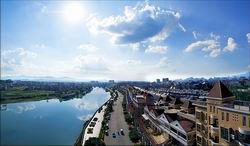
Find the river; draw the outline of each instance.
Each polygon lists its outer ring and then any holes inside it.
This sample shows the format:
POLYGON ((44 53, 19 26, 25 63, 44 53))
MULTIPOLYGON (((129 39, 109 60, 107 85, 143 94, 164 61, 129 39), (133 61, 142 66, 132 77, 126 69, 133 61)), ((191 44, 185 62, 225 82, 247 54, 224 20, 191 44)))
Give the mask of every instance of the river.
POLYGON ((57 99, 46 100, 30 102, 7 104, 1 111, 1 145, 73 145, 75 141, 81 132, 84 121, 91 117, 98 108, 109 99, 109 93, 101 88, 94 88, 90 93, 86 95, 81 98, 77 98, 70 100, 61 102, 57 99))

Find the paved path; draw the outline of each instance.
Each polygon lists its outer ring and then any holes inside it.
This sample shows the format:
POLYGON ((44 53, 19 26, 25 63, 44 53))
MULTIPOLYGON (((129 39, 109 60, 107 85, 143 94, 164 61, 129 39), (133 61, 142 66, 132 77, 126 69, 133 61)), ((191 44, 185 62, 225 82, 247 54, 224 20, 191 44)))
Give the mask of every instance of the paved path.
POLYGON ((122 105, 123 95, 118 92, 118 100, 115 102, 113 107, 114 111, 114 112, 111 113, 111 119, 109 122, 109 136, 107 136, 105 135, 104 141, 106 145, 126 145, 126 146, 130 145, 134 145, 130 140, 128 135, 129 133, 128 126, 126 122, 124 117, 122 105), (120 134, 120 129, 123 129, 125 135, 118 135, 117 132, 118 130, 120 134), (116 138, 113 138, 112 135, 114 132, 116 136, 116 138))
POLYGON ((103 106, 103 108, 101 112, 99 114, 97 111, 94 117, 88 125, 86 129, 84 134, 83 143, 82 145, 84 145, 85 141, 89 139, 91 137, 98 137, 101 129, 102 124, 101 124, 103 120, 104 112, 106 108, 106 106, 103 106), (91 127, 89 126, 91 122, 92 122, 95 117, 99 118, 98 119, 98 122, 97 120, 95 127, 91 127), (93 128, 93 133, 91 134, 87 134, 88 128, 93 128))

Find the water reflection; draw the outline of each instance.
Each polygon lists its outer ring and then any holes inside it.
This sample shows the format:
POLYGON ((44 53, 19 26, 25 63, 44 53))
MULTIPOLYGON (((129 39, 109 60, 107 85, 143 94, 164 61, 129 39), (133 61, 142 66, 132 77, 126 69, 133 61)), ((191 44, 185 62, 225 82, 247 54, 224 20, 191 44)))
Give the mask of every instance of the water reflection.
POLYGON ((74 141, 78 137, 81 130, 83 122, 89 119, 93 114, 99 107, 101 105, 107 101, 110 95, 101 88, 94 88, 92 92, 86 95, 80 99, 78 98, 62 102, 57 99, 17 103, 5 104, 1 104, 1 141, 0 145, 73 145, 74 141))
POLYGON ((99 107, 97 102, 95 103, 94 103, 87 101, 82 101, 78 103, 76 103, 75 107, 79 110, 90 110, 97 109, 99 107))
POLYGON ((89 120, 92 116, 92 114, 88 114, 88 115, 77 116, 77 120, 78 119, 82 121, 86 121, 89 120))

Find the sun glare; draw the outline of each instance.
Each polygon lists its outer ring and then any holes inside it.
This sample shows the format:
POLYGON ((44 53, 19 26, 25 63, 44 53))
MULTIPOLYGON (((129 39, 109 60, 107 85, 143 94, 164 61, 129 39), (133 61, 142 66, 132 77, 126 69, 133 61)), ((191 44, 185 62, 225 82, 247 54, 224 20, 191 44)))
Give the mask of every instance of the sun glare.
POLYGON ((64 7, 62 13, 65 20, 70 23, 75 24, 76 24, 82 21, 84 17, 84 15, 85 15, 83 6, 78 2, 69 2, 71 3, 67 3, 64 7))

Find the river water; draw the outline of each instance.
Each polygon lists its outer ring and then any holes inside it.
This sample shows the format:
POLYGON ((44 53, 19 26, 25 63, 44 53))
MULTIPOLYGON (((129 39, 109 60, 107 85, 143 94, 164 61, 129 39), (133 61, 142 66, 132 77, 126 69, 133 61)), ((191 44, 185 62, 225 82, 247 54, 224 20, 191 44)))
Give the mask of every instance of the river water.
POLYGON ((61 102, 57 99, 46 100, 30 102, 8 104, 5 108, 1 110, 1 145, 73 145, 80 133, 84 122, 86 119, 90 118, 99 107, 109 99, 109 94, 104 89, 100 88, 94 88, 90 93, 86 95, 81 98, 77 98, 70 100, 61 102))

